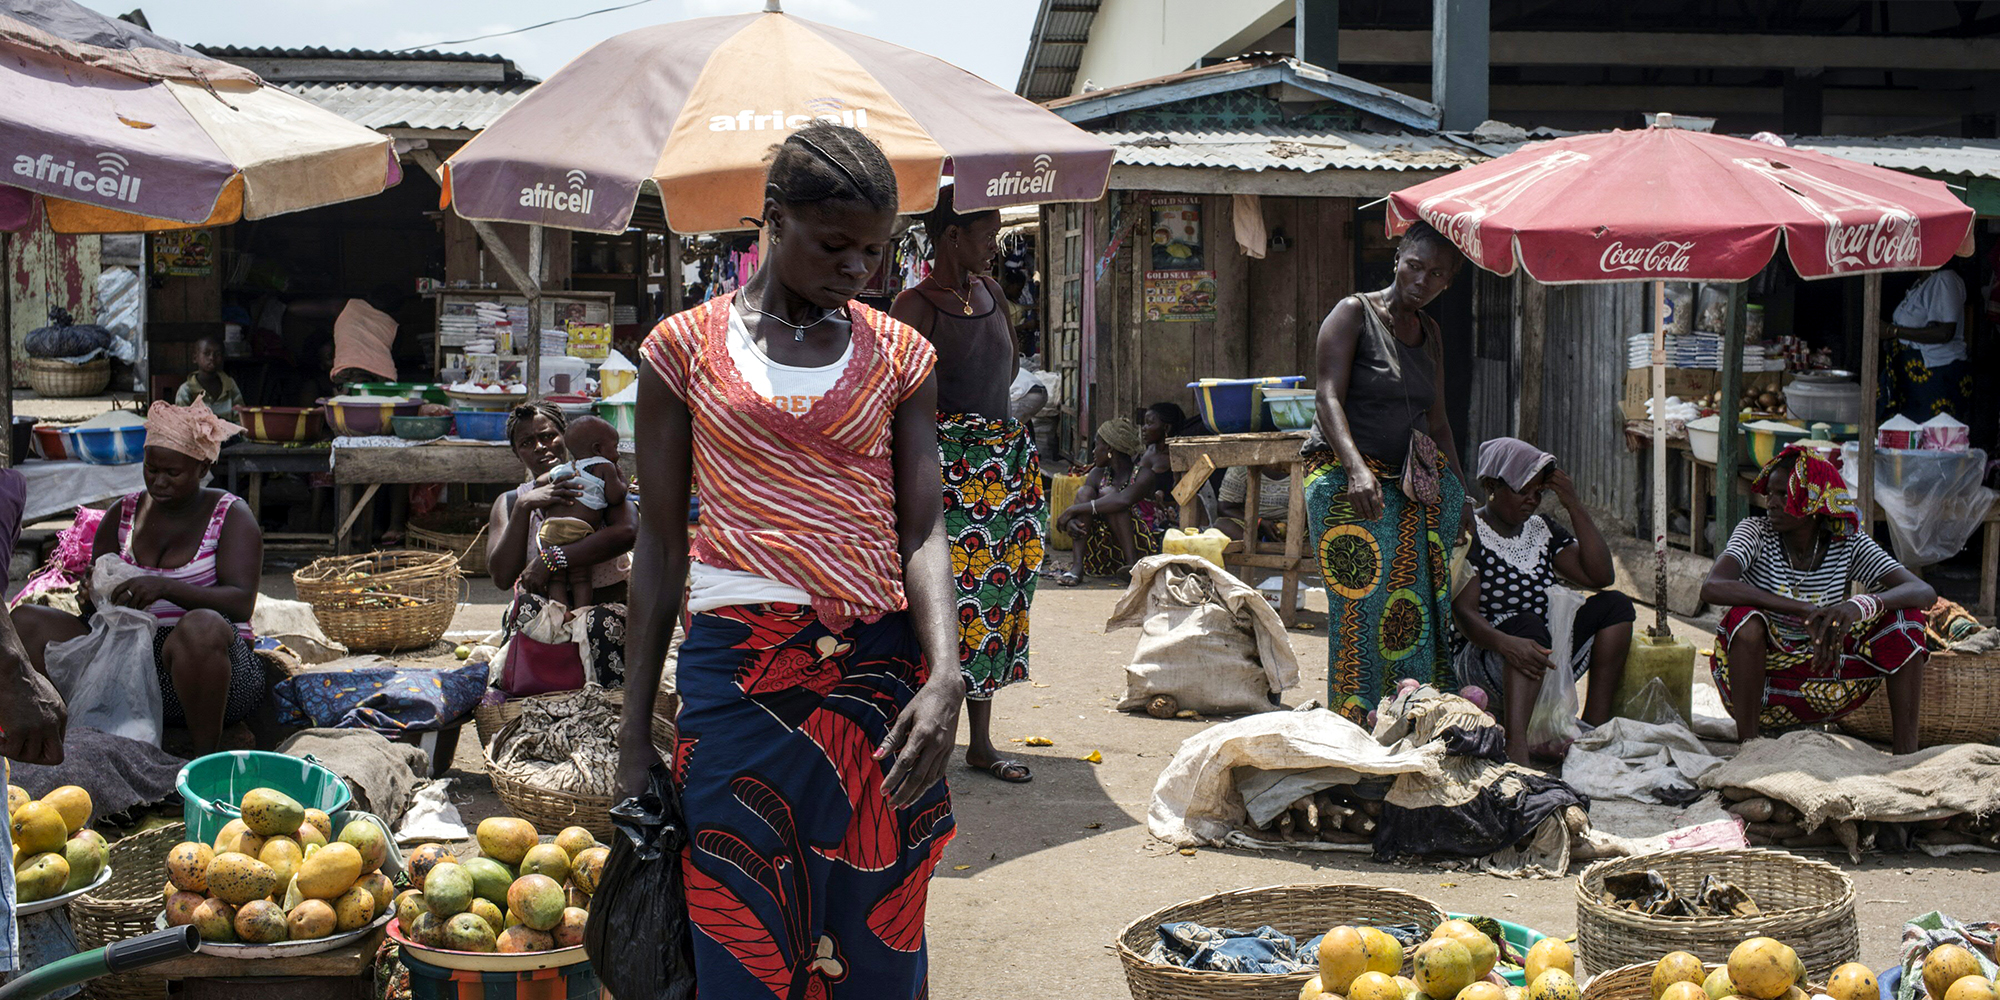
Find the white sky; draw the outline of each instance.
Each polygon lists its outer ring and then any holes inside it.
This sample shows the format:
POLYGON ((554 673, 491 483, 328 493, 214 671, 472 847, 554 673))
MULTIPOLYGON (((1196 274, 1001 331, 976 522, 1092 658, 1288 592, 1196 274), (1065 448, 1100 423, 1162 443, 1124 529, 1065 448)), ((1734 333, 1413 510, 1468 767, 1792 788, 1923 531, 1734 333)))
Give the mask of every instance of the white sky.
MULTIPOLYGON (((380 49, 397 49, 513 29, 619 4, 627 0, 79 0, 86 6, 110 16, 142 8, 155 32, 189 44, 380 49)), ((785 12, 934 54, 1012 91, 1017 81, 1038 4, 1033 0, 784 0, 785 12)), ((756 12, 763 0, 653 0, 640 6, 509 36, 437 49, 503 54, 534 76, 545 78, 601 39, 642 27, 697 17, 756 12)))

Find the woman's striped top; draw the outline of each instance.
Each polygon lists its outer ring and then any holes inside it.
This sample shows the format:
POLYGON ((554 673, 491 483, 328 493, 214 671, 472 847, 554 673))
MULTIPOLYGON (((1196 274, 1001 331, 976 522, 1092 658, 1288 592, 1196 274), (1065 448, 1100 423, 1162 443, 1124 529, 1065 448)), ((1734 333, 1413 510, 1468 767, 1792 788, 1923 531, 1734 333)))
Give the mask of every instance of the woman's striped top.
POLYGON ((1825 554, 1811 571, 1794 569, 1779 533, 1771 529, 1768 517, 1749 517, 1738 524, 1722 554, 1733 557, 1743 569, 1742 580, 1766 592, 1823 607, 1857 593, 1873 592, 1884 577, 1901 565, 1872 538, 1858 532, 1825 539, 1825 554))
POLYGON ((642 351, 650 365, 691 410, 693 477, 702 499, 702 518, 693 536, 691 557, 712 566, 759 574, 815 595, 814 608, 831 628, 856 618, 871 620, 906 607, 896 514, 892 451, 894 411, 928 379, 937 361, 933 347, 916 331, 859 302, 850 302, 852 357, 836 386, 803 415, 782 411, 756 393, 738 373, 726 346, 731 293, 663 320, 647 338, 642 351))

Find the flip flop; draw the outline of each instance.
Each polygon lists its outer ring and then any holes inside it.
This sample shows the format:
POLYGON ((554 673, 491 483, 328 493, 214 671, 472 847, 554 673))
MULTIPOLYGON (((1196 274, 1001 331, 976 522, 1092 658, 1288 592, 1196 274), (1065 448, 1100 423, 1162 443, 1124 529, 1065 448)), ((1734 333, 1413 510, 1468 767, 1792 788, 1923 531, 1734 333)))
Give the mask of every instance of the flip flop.
POLYGON ((1000 781, 1018 784, 1033 781, 1032 773, 1026 765, 1014 760, 1000 759, 983 768, 978 768, 1000 781))
POLYGON ((1072 571, 1060 571, 1055 576, 1057 585, 1061 587, 1076 587, 1081 583, 1081 579, 1079 575, 1072 571))

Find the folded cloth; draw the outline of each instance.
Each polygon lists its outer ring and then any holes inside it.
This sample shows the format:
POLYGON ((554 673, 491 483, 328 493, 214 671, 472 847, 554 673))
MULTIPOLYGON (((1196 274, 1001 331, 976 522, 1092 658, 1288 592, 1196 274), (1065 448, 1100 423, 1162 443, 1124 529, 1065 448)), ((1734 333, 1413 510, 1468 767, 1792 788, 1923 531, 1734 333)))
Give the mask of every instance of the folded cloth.
POLYGON ((538 533, 539 542, 544 547, 569 545, 580 541, 594 533, 595 528, 582 519, 573 517, 554 517, 543 521, 538 533))
POLYGON ((346 729, 363 728, 394 732, 406 730, 439 730, 461 720, 478 704, 488 682, 488 664, 468 662, 441 668, 403 668, 378 657, 351 657, 318 665, 282 681, 273 687, 281 723, 346 729))
POLYGON ((176 796, 176 781, 185 761, 151 744, 72 724, 65 732, 63 764, 48 766, 12 762, 10 780, 37 798, 62 785, 77 785, 89 792, 98 817, 121 815, 139 807, 161 803, 176 796))
POLYGON ((1570 747, 1562 769, 1563 782, 1592 799, 1627 799, 1685 806, 1704 794, 1695 782, 1723 762, 1723 758, 1712 755, 1690 729, 1678 724, 1656 725, 1618 717, 1578 738, 1570 747))
POLYGON ((1312 949, 1310 959, 1302 958, 1303 952, 1294 938, 1265 925, 1251 931, 1208 927, 1194 922, 1172 922, 1158 926, 1159 939, 1150 958, 1154 963, 1174 965, 1194 970, 1244 974, 1290 974, 1302 972, 1317 966, 1317 947, 1312 949))

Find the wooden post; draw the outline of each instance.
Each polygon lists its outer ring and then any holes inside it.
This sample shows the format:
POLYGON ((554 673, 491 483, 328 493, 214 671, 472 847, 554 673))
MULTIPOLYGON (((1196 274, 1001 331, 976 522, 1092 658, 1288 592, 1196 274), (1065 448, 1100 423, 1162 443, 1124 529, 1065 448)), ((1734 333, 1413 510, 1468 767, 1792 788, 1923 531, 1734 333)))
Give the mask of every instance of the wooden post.
POLYGON ((1543 374, 1546 364, 1547 287, 1521 271, 1517 273, 1518 303, 1518 333, 1514 369, 1519 379, 1516 419, 1516 437, 1539 446, 1543 407, 1543 374))
MULTIPOLYGON (((526 378, 529 399, 538 399, 541 395, 539 379, 542 353, 541 334, 542 282, 546 273, 545 230, 541 224, 530 224, 528 228, 528 256, 527 267, 531 280, 530 286, 525 289, 528 301, 528 343, 525 362, 526 378)), ((516 351, 520 351, 517 332, 516 351)))
POLYGON ((1664 640, 1671 636, 1667 615, 1667 489, 1668 461, 1667 457, 1665 352, 1666 300, 1665 284, 1655 280, 1652 284, 1654 304, 1652 348, 1650 362, 1652 380, 1653 424, 1652 456, 1653 474, 1652 496, 1655 561, 1655 604, 1656 620, 1652 633, 1654 638, 1664 640))
MULTIPOLYGON (((1714 480, 1715 501, 1713 509, 1717 527, 1719 549, 1733 531, 1739 517, 1736 493, 1736 472, 1741 441, 1738 429, 1740 411, 1737 404, 1742 392, 1742 355, 1745 345, 1745 321, 1746 285, 1732 282, 1722 355, 1717 459, 1714 480)), ((1704 529, 1700 523, 1693 523, 1692 534, 1698 534, 1704 529)), ((1701 550, 1691 545, 1691 552, 1701 550)))
POLYGON ((1872 272, 1864 275, 1862 364, 1861 369, 1862 415, 1857 482, 1853 484, 1862 531, 1872 533, 1875 446, 1878 426, 1877 407, 1880 355, 1881 317, 1881 278, 1879 273, 1872 272))

